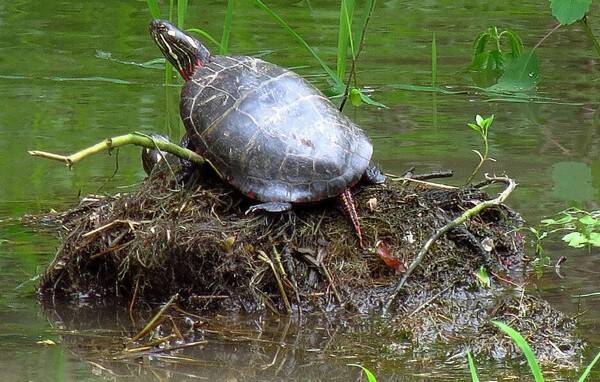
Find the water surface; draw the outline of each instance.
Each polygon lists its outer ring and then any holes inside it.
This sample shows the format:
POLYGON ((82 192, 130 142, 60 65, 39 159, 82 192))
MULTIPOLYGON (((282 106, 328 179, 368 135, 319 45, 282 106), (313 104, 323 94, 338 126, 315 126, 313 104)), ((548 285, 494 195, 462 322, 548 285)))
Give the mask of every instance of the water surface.
MULTIPOLYGON (((136 148, 123 148, 118 155, 118 172, 112 177, 116 156, 101 155, 82 162, 72 172, 56 163, 28 157, 25 150, 38 149, 68 153, 107 137, 134 131, 153 131, 178 137, 181 133, 177 118, 177 87, 164 87, 164 72, 106 59, 107 55, 120 61, 141 63, 160 56, 147 34, 148 12, 143 1, 106 0, 102 2, 34 1, 0 1, 0 220, 0 287, 0 342, 4 355, 0 361, 0 380, 99 380, 115 377, 91 364, 74 349, 82 350, 57 332, 56 316, 41 308, 34 293, 35 278, 52 256, 58 244, 54 237, 29 230, 10 219, 29 213, 65 208, 77 202, 79 194, 126 191, 144 177, 136 148), (47 347, 35 343, 47 337, 61 343, 47 347)), ((465 126, 477 114, 497 116, 490 135, 492 156, 497 160, 486 171, 513 175, 520 185, 509 201, 533 225, 543 217, 570 206, 598 210, 600 198, 599 64, 590 43, 577 26, 557 30, 539 49, 542 76, 537 95, 556 99, 550 103, 493 101, 479 94, 445 95, 396 88, 431 83, 430 43, 435 31, 438 45, 438 84, 462 88, 474 84, 464 69, 468 64, 475 35, 492 24, 517 31, 530 48, 555 24, 545 1, 463 2, 435 0, 413 3, 391 0, 378 2, 359 67, 359 84, 375 89, 373 97, 390 108, 347 108, 347 112, 372 136, 376 159, 387 172, 400 173, 413 166, 420 172, 452 168, 456 173, 453 183, 458 184, 468 176, 478 160, 471 150, 479 148, 479 138, 465 126)), ((464 366, 429 362, 393 361, 386 354, 375 357, 357 347, 355 355, 347 360, 322 356, 320 362, 304 355, 321 348, 330 324, 291 323, 283 332, 281 319, 266 317, 239 318, 241 327, 255 327, 271 340, 289 343, 295 364, 278 368, 263 359, 264 370, 253 369, 257 363, 246 362, 253 350, 251 345, 224 344, 220 353, 211 353, 212 366, 225 359, 231 373, 210 374, 213 379, 238 380, 281 378, 281 370, 292 370, 287 378, 305 380, 349 380, 358 374, 344 365, 350 361, 366 364, 380 371, 383 380, 403 380, 466 377, 464 366), (306 326, 318 329, 306 335, 306 326), (318 338, 312 346, 309 337, 318 338)), ((548 242, 547 251, 553 260, 567 255, 563 280, 550 271, 531 287, 571 316, 587 309, 579 321, 580 334, 597 348, 599 344, 600 300, 597 296, 580 301, 572 296, 600 290, 600 252, 569 249, 556 240, 548 242)), ((249 1, 238 1, 230 47, 234 53, 257 55, 283 66, 292 67, 324 88, 326 84, 318 64, 281 29, 249 1)), ((285 1, 272 6, 333 65, 337 38, 337 5, 333 3, 285 1)), ((224 1, 207 2, 191 1, 187 22, 220 36, 225 6, 224 1)), ((121 312, 106 313, 70 319, 75 326, 117 334, 124 328, 114 323, 121 312)), ((514 365, 507 369, 487 364, 491 375, 511 375, 523 370, 514 365)), ((157 367, 159 378, 146 370, 139 380, 166 378, 170 367, 157 367)), ((177 380, 195 379, 187 374, 203 375, 195 368, 171 374, 177 380)), ((600 24, 592 12, 591 25, 600 24)), ((278 347, 271 348, 273 358, 278 347)))

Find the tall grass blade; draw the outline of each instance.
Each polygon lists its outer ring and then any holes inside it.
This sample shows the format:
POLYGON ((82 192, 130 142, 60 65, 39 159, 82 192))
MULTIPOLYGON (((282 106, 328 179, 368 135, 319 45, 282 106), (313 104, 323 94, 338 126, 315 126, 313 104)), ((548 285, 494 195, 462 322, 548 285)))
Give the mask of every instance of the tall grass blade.
POLYGON ((589 375, 592 369, 595 365, 600 359, 600 351, 595 357, 592 362, 588 365, 584 372, 578 380, 578 382, 584 382, 587 378, 589 375))
POLYGON ((536 382, 544 382, 543 376, 535 355, 527 342, 520 333, 515 330, 502 322, 496 321, 491 322, 503 331, 510 336, 510 337, 523 352, 526 358, 533 376, 536 382))
POLYGON ((375 0, 366 0, 365 3, 365 7, 363 13, 362 20, 361 18, 360 28, 356 30, 356 34, 353 39, 354 41, 358 41, 360 43, 361 38, 361 34, 363 34, 367 27, 370 17, 374 10, 375 4, 375 0))
POLYGON ((353 0, 342 0, 340 5, 338 38, 337 55, 337 63, 336 68, 338 77, 342 79, 345 78, 346 66, 348 47, 350 43, 352 50, 352 57, 354 57, 354 52, 352 32, 352 17, 353 17, 355 1, 353 0))
POLYGON ((271 16, 279 23, 294 37, 296 41, 311 53, 328 75, 329 75, 336 86, 343 87, 343 82, 337 75, 318 55, 297 32, 296 32, 278 15, 272 10, 264 3, 260 0, 255 0, 257 5, 271 16))
POLYGON ((147 5, 153 18, 155 19, 160 18, 160 10, 158 2, 158 0, 146 0, 147 5))
POLYGON ((178 0, 177 3, 177 25, 179 29, 183 29, 185 24, 185 17, 187 12, 188 0, 178 0))
POLYGON ((437 79, 437 48, 435 32, 434 32, 432 37, 431 54, 432 77, 432 87, 436 87, 437 79))
POLYGON ((226 13, 224 22, 219 53, 222 55, 226 55, 228 52, 230 35, 232 26, 233 14, 234 0, 228 0, 227 5, 226 13))
POLYGON ((467 352, 468 364, 472 382, 479 382, 479 380, 476 368, 472 357, 470 352, 467 352))
POLYGON ((207 32, 201 29, 195 28, 190 28, 186 29, 186 32, 190 32, 198 34, 203 37, 205 38, 219 47, 220 54, 224 54, 222 49, 222 45, 213 37, 207 32))
POLYGON ((348 366, 356 367, 362 369, 362 370, 367 377, 367 381, 370 382, 377 382, 377 380, 375 376, 370 370, 363 366, 358 364, 348 364, 348 366))

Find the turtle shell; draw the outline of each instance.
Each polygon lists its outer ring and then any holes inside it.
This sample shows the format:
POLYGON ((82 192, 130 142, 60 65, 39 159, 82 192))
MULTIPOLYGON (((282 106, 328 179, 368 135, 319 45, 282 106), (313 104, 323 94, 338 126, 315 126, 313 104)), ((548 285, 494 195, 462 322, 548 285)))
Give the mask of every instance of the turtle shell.
POLYGON ((362 130, 344 115, 318 90, 294 72, 256 58, 241 56, 237 57, 215 56, 195 71, 193 77, 182 87, 181 116, 195 150, 207 159, 222 178, 250 197, 264 202, 277 201, 297 203, 317 201, 337 196, 359 180, 368 166, 372 153, 372 145, 362 130))

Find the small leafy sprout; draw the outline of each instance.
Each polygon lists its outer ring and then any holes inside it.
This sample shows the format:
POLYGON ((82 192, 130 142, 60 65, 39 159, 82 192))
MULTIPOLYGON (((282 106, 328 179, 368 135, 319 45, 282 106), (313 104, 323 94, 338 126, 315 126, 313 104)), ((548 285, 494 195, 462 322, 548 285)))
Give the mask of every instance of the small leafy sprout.
POLYGON ((469 71, 478 73, 483 76, 477 81, 483 86, 488 86, 496 83, 498 79, 504 72, 506 66, 516 59, 523 53, 524 47, 522 40, 516 32, 509 30, 504 30, 499 32, 497 26, 492 26, 480 33, 475 40, 474 44, 472 61, 469 67, 469 71), (502 47, 502 41, 507 41, 507 48, 502 47))
POLYGON ((600 211, 590 212, 574 208, 570 208, 559 213, 556 218, 550 218, 542 220, 541 224, 547 227, 552 228, 551 233, 559 231, 570 231, 561 238, 570 246, 576 248, 581 248, 587 246, 600 247, 600 211))
POLYGON ((467 123, 468 127, 477 132, 481 136, 484 146, 483 154, 477 150, 472 150, 477 154, 480 159, 479 163, 474 170, 467 180, 468 185, 476 175, 482 166, 486 161, 494 161, 494 159, 488 156, 489 150, 488 139, 488 135, 489 129, 492 124, 494 119, 494 114, 489 117, 485 118, 477 114, 475 124, 471 123, 467 123))
POLYGON ((548 236, 548 232, 544 231, 539 227, 523 227, 522 230, 526 231, 532 235, 534 240, 534 246, 536 258, 532 263, 533 268, 539 278, 542 276, 544 267, 550 265, 550 257, 545 255, 543 246, 542 241, 548 236))
POLYGON ((478 271, 474 273, 475 276, 477 281, 479 282, 482 287, 486 288, 490 288, 491 286, 491 279, 485 267, 481 266, 478 271))

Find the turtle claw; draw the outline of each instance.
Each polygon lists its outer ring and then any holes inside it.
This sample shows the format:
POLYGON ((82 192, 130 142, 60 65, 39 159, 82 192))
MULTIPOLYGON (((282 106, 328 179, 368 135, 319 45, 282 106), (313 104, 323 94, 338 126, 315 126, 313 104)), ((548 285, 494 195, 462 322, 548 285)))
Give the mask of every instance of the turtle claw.
POLYGON ((386 178, 382 171, 381 171, 377 165, 371 163, 367 168, 364 173, 362 177, 363 181, 368 184, 380 184, 384 183, 386 178))
POLYGON ((262 211, 272 213, 277 213, 292 210, 292 204, 288 202, 267 202, 265 203, 257 204, 250 207, 248 209, 245 213, 245 215, 259 211, 262 211))

